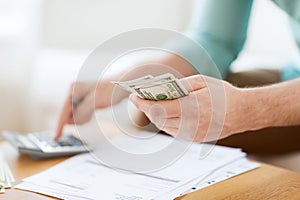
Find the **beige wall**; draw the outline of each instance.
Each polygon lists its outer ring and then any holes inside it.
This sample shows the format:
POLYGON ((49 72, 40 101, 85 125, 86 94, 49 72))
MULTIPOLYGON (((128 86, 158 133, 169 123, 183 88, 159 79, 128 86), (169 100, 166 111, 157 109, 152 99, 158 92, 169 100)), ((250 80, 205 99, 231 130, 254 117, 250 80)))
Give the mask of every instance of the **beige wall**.
POLYGON ((134 29, 146 27, 157 27, 183 31, 187 26, 191 17, 194 0, 131 0, 127 1, 121 0, 53 0, 49 1, 45 0, 43 8, 44 9, 43 34, 43 45, 47 47, 74 48, 85 48, 89 49, 95 47, 105 40, 117 34, 134 29))
POLYGON ((116 34, 138 28, 145 27, 155 27, 166 28, 181 31, 187 28, 193 5, 194 0, 163 0, 132 0, 128 1, 118 0, 28 0, 13 0, 9 1, 0 0, 0 97, 0 131, 5 129, 21 131, 27 131, 54 128, 59 109, 69 84, 75 79, 78 68, 81 64, 82 58, 78 59, 82 55, 86 55, 79 52, 89 52, 102 42, 116 34), (47 53, 44 60, 44 52, 49 50, 54 53, 47 53))

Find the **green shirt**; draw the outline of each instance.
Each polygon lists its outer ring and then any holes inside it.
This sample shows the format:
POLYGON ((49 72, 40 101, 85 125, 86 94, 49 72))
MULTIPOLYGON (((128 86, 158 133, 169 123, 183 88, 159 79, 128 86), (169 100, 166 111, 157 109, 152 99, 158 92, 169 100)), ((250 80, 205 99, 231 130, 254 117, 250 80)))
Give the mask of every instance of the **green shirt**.
MULTIPOLYGON (((247 36, 247 31, 253 0, 203 0, 198 5, 197 12, 188 34, 190 36, 197 42, 202 45, 211 57, 217 66, 221 74, 222 78, 226 77, 230 70, 230 64, 236 59, 244 44, 247 36)), ((273 0, 273 2, 290 16, 291 25, 294 36, 299 47, 300 45, 300 0, 273 0)), ((282 69, 282 78, 285 80, 293 78, 297 74, 294 70, 290 75, 292 65, 282 69)), ((298 75, 300 76, 300 70, 298 75)))

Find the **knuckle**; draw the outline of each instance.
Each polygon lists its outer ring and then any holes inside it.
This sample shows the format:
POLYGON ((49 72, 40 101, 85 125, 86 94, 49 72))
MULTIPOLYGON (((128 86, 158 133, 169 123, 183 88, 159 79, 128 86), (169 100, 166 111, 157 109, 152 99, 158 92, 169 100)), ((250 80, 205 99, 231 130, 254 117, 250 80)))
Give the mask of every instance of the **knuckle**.
POLYGON ((199 88, 203 87, 203 80, 204 82, 202 75, 195 75, 197 76, 193 77, 192 82, 191 84, 195 87, 193 88, 199 88))

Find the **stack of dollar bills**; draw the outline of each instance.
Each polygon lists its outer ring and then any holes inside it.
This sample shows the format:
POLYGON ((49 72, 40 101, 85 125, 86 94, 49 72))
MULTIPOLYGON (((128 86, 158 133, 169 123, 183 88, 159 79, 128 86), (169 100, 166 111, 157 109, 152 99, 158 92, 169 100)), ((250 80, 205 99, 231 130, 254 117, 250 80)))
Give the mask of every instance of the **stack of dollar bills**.
POLYGON ((0 194, 5 192, 5 189, 10 188, 12 187, 11 183, 15 181, 11 171, 8 165, 5 161, 1 155, 0 156, 0 194))
POLYGON ((177 78, 175 78, 173 74, 168 73, 166 74, 161 75, 154 77, 150 75, 149 75, 136 79, 124 82, 112 82, 115 84, 128 91, 132 93, 137 93, 137 95, 144 99, 151 100, 159 101, 164 100, 170 100, 179 98, 188 95, 188 92, 177 78))

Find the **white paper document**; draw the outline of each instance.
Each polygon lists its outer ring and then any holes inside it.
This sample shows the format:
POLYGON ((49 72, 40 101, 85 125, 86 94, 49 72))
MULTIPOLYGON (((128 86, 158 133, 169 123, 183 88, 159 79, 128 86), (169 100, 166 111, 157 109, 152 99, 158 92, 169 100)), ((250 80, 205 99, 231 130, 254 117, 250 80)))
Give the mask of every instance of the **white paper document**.
POLYGON ((11 183, 15 181, 12 173, 8 165, 1 155, 0 156, 0 194, 5 192, 5 189, 10 188, 12 187, 11 183))
MULTIPOLYGON (((135 173, 114 169, 102 164, 90 153, 78 155, 67 160, 45 171, 30 177, 24 179, 22 183, 16 186, 16 188, 35 192, 64 199, 78 200, 83 199, 128 200, 173 199, 178 196, 200 189, 253 169, 260 165, 248 161, 245 157, 246 155, 239 149, 218 146, 214 146, 206 157, 199 159, 199 151, 205 147, 213 147, 208 144, 193 144, 178 160, 163 169, 147 173, 135 173)), ((142 147, 137 144, 136 147, 130 143, 130 148, 146 148, 144 143, 142 147)), ((159 136, 162 140, 166 140, 167 136, 159 136)), ((154 146, 156 144, 148 144, 154 146)))

